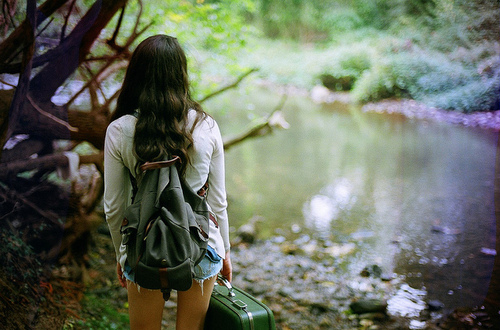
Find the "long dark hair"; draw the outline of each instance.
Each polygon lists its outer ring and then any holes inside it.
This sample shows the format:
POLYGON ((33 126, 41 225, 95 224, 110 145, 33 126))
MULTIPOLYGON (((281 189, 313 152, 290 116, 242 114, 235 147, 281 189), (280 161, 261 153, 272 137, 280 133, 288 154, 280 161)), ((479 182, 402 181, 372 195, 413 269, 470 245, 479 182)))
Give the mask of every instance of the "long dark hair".
POLYGON ((189 162, 188 149, 193 145, 192 131, 198 122, 203 119, 206 115, 199 104, 192 100, 190 93, 186 55, 175 37, 164 35, 156 35, 148 38, 140 43, 132 55, 117 102, 116 110, 111 119, 114 120, 126 114, 132 114, 138 109, 139 113, 134 136, 134 152, 140 163, 151 161, 161 160, 167 155, 178 155, 181 159, 181 173, 184 174, 186 167, 189 162), (189 109, 197 110, 197 116, 193 126, 188 128, 187 118, 189 109))

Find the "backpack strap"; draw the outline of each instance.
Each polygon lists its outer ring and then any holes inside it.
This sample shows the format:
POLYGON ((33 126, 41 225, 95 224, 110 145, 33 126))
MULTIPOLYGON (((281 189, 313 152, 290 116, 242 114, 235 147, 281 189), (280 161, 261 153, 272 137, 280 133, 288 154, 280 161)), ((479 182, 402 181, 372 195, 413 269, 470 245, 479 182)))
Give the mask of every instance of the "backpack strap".
POLYGON ((169 160, 164 161, 148 162, 147 162, 140 166, 141 171, 163 168, 164 167, 169 167, 176 163, 176 162, 181 160, 179 156, 173 156, 173 158, 169 160))

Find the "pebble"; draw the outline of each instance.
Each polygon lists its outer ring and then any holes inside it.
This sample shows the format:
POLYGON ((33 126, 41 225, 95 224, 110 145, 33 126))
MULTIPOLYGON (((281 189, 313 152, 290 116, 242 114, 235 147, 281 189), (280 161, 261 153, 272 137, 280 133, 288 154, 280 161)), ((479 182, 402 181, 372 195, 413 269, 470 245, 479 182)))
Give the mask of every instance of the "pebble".
MULTIPOLYGON (((352 329, 357 323, 359 319, 349 319, 351 300, 362 301, 369 287, 371 297, 376 297, 377 306, 363 313, 374 312, 372 316, 368 314, 366 318, 377 322, 382 319, 385 312, 384 304, 386 296, 389 292, 387 284, 377 277, 364 278, 360 275, 354 275, 338 267, 336 258, 328 256, 321 260, 315 260, 313 256, 334 244, 319 243, 302 235, 297 243, 313 244, 316 248, 306 252, 298 245, 274 238, 264 241, 256 240, 254 244, 243 244, 233 247, 231 251, 233 266, 233 285, 248 292, 267 304, 275 312, 277 320, 282 320, 286 323, 280 328, 301 329, 310 329, 312 325, 322 325, 325 329, 335 323, 335 329, 352 329), (359 282, 363 285, 352 285, 359 282)), ((375 265, 368 266, 375 269, 375 265)), ((343 245, 339 243, 337 247, 343 245)))
MULTIPOLYGON (((269 306, 273 312, 279 329, 309 329, 332 328, 340 330, 345 329, 357 329, 363 319, 367 326, 363 329, 408 329, 411 320, 420 320, 419 313, 409 315, 396 313, 388 305, 403 289, 407 294, 410 289, 403 279, 395 274, 384 273, 378 264, 367 264, 363 270, 370 276, 364 277, 361 272, 354 272, 342 263, 343 253, 332 255, 324 252, 329 248, 341 249, 354 243, 339 243, 319 241, 302 234, 294 241, 283 240, 283 236, 279 235, 263 241, 256 238, 253 244, 240 244, 232 247, 231 254, 233 266, 233 285, 249 293, 269 306), (310 245, 304 250, 304 245, 310 245)), ((441 314, 444 309, 439 301, 430 301, 426 304, 422 299, 421 311, 426 310, 441 314)), ((419 295, 420 291, 414 289, 414 295, 419 295)))

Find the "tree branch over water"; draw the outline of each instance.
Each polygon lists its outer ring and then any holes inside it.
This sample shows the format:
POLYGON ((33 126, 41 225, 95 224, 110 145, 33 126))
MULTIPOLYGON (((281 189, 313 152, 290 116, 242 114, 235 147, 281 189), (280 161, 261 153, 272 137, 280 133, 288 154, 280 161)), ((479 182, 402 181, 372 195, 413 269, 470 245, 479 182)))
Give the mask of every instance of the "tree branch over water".
POLYGON ((237 87, 241 82, 244 79, 252 73, 258 71, 258 69, 256 68, 252 68, 237 78, 233 83, 211 93, 206 96, 200 100, 199 99, 199 103, 202 103, 208 99, 220 94, 230 89, 237 87))
POLYGON ((246 131, 234 137, 224 140, 224 149, 227 150, 231 147, 247 139, 266 135, 272 133, 274 128, 280 128, 285 129, 289 128, 289 123, 285 119, 282 112, 283 107, 287 98, 287 94, 284 94, 276 108, 272 111, 264 121, 252 127, 246 131))

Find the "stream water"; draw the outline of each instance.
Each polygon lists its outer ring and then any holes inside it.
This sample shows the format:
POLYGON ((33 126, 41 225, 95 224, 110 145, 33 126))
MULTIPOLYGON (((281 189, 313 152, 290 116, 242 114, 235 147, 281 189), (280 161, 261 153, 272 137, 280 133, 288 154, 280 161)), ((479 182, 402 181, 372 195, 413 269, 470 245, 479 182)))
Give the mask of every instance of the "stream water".
MULTIPOLYGON (((271 135, 246 141, 226 151, 227 181, 231 227, 237 228, 256 215, 262 219, 257 224, 260 238, 279 236, 291 241, 306 235, 320 241, 352 246, 347 255, 346 271, 358 273, 366 266, 376 264, 386 273, 401 279, 406 283, 389 303, 392 313, 410 316, 426 306, 422 302, 437 299, 450 309, 464 305, 473 306, 481 304, 487 291, 495 254, 494 179, 497 133, 441 123, 412 120, 396 115, 388 116, 361 112, 358 107, 340 104, 316 105, 304 96, 289 96, 282 111, 291 127, 287 130, 276 130, 271 135)), ((279 102, 280 95, 263 89, 252 93, 234 92, 204 105, 208 110, 218 108, 217 117, 224 138, 250 127, 250 120, 267 115, 279 102)))

